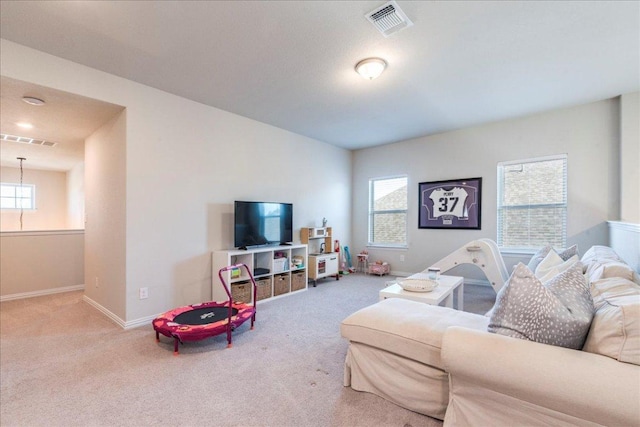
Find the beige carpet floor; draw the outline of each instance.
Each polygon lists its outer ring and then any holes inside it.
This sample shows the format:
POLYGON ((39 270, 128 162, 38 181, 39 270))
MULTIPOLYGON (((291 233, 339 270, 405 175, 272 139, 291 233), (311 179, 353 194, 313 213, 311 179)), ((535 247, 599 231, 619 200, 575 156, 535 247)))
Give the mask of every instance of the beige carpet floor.
MULTIPOLYGON (((343 365, 347 344, 339 335, 339 322, 355 310, 377 302, 379 291, 390 278, 353 274, 338 280, 324 279, 306 292, 258 304, 256 328, 251 332, 248 321, 234 332, 234 348, 226 349, 225 335, 181 346, 179 356, 173 356, 173 341, 163 336, 158 344, 151 325, 124 331, 82 300, 81 291, 0 303, 0 426, 369 426, 428 427, 442 426, 440 421, 403 409, 372 394, 357 392, 342 386, 343 365)), ((492 306, 495 295, 490 287, 465 286, 465 311, 485 312, 492 306)))

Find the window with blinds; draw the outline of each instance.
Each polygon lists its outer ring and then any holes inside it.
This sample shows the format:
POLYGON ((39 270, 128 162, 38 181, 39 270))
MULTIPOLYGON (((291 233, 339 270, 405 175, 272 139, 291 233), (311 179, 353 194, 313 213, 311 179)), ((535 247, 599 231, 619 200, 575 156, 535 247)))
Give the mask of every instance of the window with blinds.
POLYGON ((378 246, 406 247, 407 237, 407 176, 371 179, 369 183, 369 246, 378 246))
POLYGON ((548 244, 561 248, 566 247, 567 223, 567 155, 498 163, 498 171, 497 241, 499 246, 513 248, 536 248, 548 244))

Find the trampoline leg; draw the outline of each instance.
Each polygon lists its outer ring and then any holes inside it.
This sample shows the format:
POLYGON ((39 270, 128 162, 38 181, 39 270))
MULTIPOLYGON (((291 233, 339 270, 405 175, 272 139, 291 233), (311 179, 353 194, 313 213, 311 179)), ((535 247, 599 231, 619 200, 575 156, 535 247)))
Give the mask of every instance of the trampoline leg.
POLYGON ((160 332, 156 331, 156 341, 159 342, 159 333, 160 332))
POLYGON ((179 353, 179 339, 177 338, 175 338, 174 349, 174 355, 178 355, 179 353))
POLYGON ((227 330, 227 339, 228 343, 227 348, 231 348, 232 346, 232 335, 231 331, 232 331, 231 327, 231 323, 228 323, 227 330))

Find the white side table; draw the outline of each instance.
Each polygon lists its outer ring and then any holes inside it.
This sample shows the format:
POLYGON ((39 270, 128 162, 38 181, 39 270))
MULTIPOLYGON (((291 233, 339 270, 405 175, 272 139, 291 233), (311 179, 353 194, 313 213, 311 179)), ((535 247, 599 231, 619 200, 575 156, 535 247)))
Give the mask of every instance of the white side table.
POLYGON ((455 308, 458 310, 463 310, 464 277, 441 275, 438 280, 438 285, 432 292, 417 292, 405 291, 397 282, 383 289, 379 293, 379 299, 382 300, 389 298, 402 298, 432 305, 438 305, 444 301, 444 306, 453 308, 453 292, 457 291, 457 304, 455 308))

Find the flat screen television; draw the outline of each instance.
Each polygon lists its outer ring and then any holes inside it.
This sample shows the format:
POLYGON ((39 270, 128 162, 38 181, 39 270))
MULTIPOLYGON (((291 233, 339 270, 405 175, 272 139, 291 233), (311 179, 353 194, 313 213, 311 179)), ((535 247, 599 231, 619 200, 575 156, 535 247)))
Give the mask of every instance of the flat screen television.
POLYGON ((288 203, 258 202, 242 201, 235 201, 234 212, 234 246, 238 248, 244 248, 256 246, 287 244, 293 242, 292 217, 292 204, 288 203))

